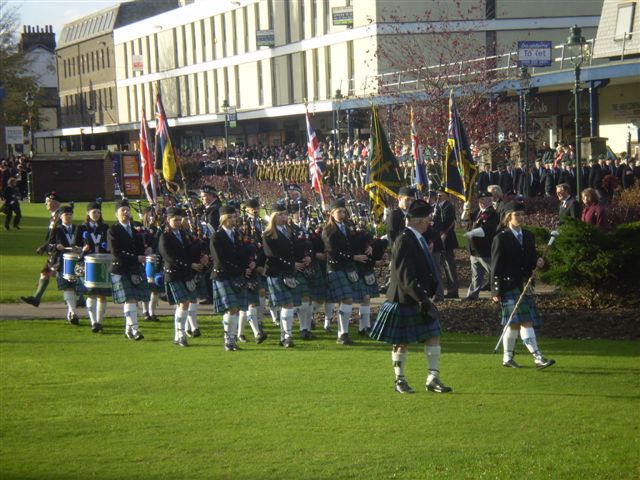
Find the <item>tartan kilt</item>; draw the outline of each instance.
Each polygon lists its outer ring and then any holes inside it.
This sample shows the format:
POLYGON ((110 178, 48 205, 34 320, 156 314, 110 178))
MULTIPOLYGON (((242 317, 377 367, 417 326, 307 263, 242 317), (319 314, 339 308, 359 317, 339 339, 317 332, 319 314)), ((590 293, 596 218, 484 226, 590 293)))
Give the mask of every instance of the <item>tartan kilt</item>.
POLYGON ((364 280, 364 276, 359 272, 359 279, 356 285, 355 283, 356 288, 354 288, 353 303, 361 304, 365 296, 369 296, 371 298, 375 298, 380 295, 379 288, 377 282, 377 278, 375 283, 371 286, 367 285, 364 280))
MULTIPOLYGON (((510 324, 520 324, 530 322, 537 328, 542 324, 535 302, 534 295, 524 295, 516 313, 514 314, 510 324)), ((501 311, 501 325, 506 325, 521 293, 521 289, 517 288, 500 295, 501 311)))
POLYGON ((295 277, 298 282, 298 285, 295 289, 291 290, 293 295, 293 301, 294 305, 301 305, 303 296, 304 297, 310 298, 310 290, 309 283, 302 273, 297 272, 295 277))
POLYGON ((167 283, 165 287, 168 302, 170 305, 174 305, 186 302, 193 302, 197 301, 197 288, 193 291, 189 291, 184 280, 176 280, 167 283))
POLYGON ((113 298, 114 303, 118 304, 122 304, 129 300, 148 302, 150 298, 150 294, 148 284, 144 275, 144 271, 140 270, 139 274, 141 275, 142 280, 139 285, 134 285, 131 281, 130 274, 116 275, 118 274, 111 274, 113 298))
POLYGON ((196 289, 195 291, 197 299, 204 299, 208 298, 209 294, 208 287, 208 283, 210 280, 208 275, 201 275, 200 279, 196 284, 196 289))
POLYGON ((372 339, 392 344, 406 344, 423 342, 429 338, 441 335, 441 329, 438 312, 432 304, 432 308, 427 316, 422 316, 419 305, 408 305, 385 301, 381 306, 370 334, 372 339))
POLYGON ((327 283, 326 272, 320 270, 318 274, 314 277, 310 279, 307 279, 309 290, 309 295, 312 301, 322 303, 325 301, 327 294, 327 283))
POLYGON ((247 296, 247 289, 243 288, 240 292, 235 292, 231 286, 231 282, 228 280, 213 280, 213 297, 214 311, 217 313, 223 313, 230 309, 235 308, 240 311, 244 311, 248 309, 247 296))
POLYGON ((267 276, 267 282, 270 306, 275 307, 281 307, 288 304, 294 304, 294 291, 286 286, 284 284, 282 277, 278 276, 267 276))
POLYGON ((113 295, 112 294, 112 289, 108 288, 87 288, 85 287, 87 295, 90 296, 100 296, 100 297, 104 296, 104 297, 113 295))
POLYGON ((87 293, 87 289, 84 285, 82 277, 78 277, 76 281, 71 282, 62 277, 62 273, 58 272, 56 276, 57 287, 59 291, 60 290, 74 289, 77 295, 81 295, 87 293))
POLYGON ((333 303, 339 303, 345 300, 353 300, 354 292, 357 288, 357 283, 351 283, 348 279, 346 273, 343 271, 332 271, 327 273, 327 284, 328 282, 326 300, 333 303))

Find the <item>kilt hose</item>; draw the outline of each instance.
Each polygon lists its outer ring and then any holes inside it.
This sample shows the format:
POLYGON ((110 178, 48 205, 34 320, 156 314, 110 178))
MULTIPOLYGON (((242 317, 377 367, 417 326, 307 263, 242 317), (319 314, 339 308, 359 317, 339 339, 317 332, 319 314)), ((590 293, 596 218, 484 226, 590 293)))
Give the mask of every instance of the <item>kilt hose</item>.
POLYGON ((144 271, 141 269, 139 273, 141 280, 139 284, 135 285, 132 283, 130 274, 124 274, 120 275, 116 274, 111 274, 113 301, 117 304, 122 304, 128 301, 134 300, 137 301, 148 302, 150 298, 150 292, 144 271))
POLYGON ((438 312, 433 305, 427 315, 421 314, 419 305, 408 305, 385 301, 381 307, 371 331, 370 336, 373 339, 391 344, 401 344, 420 343, 433 337, 441 336, 441 329, 438 312))
MULTIPOLYGON (((540 327, 542 323, 535 303, 535 299, 533 295, 525 294, 511 320, 511 324, 531 322, 535 328, 540 327)), ((501 313, 501 323, 503 326, 507 324, 521 293, 521 289, 517 288, 500 295, 501 313)))

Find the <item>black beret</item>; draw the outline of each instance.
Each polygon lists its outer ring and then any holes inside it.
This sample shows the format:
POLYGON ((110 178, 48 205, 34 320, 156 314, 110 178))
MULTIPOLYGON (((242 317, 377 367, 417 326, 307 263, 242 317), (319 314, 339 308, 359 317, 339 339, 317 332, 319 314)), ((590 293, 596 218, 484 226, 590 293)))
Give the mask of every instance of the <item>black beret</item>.
POLYGON ((236 213, 236 210, 234 206, 228 205, 224 205, 226 206, 221 207, 220 211, 220 215, 232 215, 236 213))
POLYGON ((272 212, 287 212, 287 208, 284 202, 277 202, 272 205, 272 212))
POLYGON ((401 187, 399 190, 398 195, 401 196, 415 197, 417 192, 415 188, 409 187, 401 187))
POLYGON ((432 213, 433 209, 426 201, 419 199, 412 203, 407 213, 407 217, 412 218, 423 218, 428 216, 432 213))
POLYGON ((62 202, 62 199, 57 192, 53 191, 46 194, 45 195, 45 199, 48 199, 60 202, 62 202))
POLYGON ((127 199, 123 199, 116 202, 115 203, 115 210, 116 212, 119 208, 126 207, 130 207, 129 201, 127 199))
POLYGON ((185 216, 185 211, 178 207, 168 207, 166 211, 166 215, 167 217, 171 217, 180 216, 180 217, 185 216))
POLYGON ((65 214, 67 213, 69 214, 73 214, 73 207, 69 206, 63 206, 59 209, 59 213, 61 214, 65 214))
POLYGON ((478 193, 478 198, 483 198, 492 197, 492 194, 487 191, 481 191, 479 192, 478 193))
POLYGON ((246 206, 250 208, 258 208, 260 207, 260 203, 258 199, 256 198, 252 198, 247 201, 246 206))
POLYGON ((346 208, 346 206, 344 198, 339 198, 332 200, 332 201, 330 205, 330 210, 332 211, 336 209, 342 208, 346 208))
POLYGON ((87 212, 94 209, 101 210, 101 204, 97 202, 92 202, 87 204, 87 212))
POLYGON ((201 193, 203 193, 217 196, 219 194, 218 193, 213 186, 205 185, 200 190, 201 193))
POLYGON ((507 202, 503 208, 503 210, 505 214, 517 211, 524 211, 524 202, 512 201, 511 202, 507 202))

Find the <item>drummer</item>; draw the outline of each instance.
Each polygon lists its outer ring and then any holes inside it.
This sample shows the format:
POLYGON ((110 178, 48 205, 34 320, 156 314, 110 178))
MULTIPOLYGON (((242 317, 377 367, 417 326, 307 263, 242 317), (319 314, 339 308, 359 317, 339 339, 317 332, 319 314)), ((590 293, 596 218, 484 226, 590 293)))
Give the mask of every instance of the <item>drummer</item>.
POLYGON ((169 207, 166 212, 167 226, 160 236, 159 243, 159 251, 164 261, 165 287, 168 300, 171 305, 176 305, 174 320, 174 344, 183 347, 188 347, 185 329, 190 304, 197 301, 196 283, 194 279, 194 270, 201 273, 205 267, 200 263, 191 263, 191 257, 190 246, 188 242, 188 232, 182 228, 182 222, 185 215, 184 211, 176 207, 169 207))
POLYGON ((145 255, 151 253, 151 249, 145 252, 144 241, 139 231, 133 228, 128 200, 124 199, 115 204, 117 222, 108 229, 108 249, 112 252, 113 260, 111 278, 113 290, 113 301, 118 304, 124 304, 123 308, 125 320, 125 337, 138 342, 144 338, 138 327, 137 301, 149 302, 149 289, 144 270, 142 265, 145 261, 145 255))
MULTIPOLYGON (((65 265, 63 252, 67 251, 70 255, 75 249, 75 243, 76 227, 73 223, 73 208, 69 206, 60 207, 60 224, 56 226, 49 249, 54 255, 54 268, 57 272, 57 279, 58 289, 63 291, 63 297, 68 309, 67 316, 67 321, 73 325, 79 325, 79 319, 76 312, 77 302, 77 298, 76 291, 78 279, 75 275, 75 267, 77 262, 70 261, 65 265), (65 266, 69 271, 63 271, 65 266)), ((74 253, 74 256, 79 256, 74 253)))
MULTIPOLYGON (((79 226, 76 232, 75 243, 81 250, 83 256, 90 254, 101 254, 108 253, 107 236, 108 226, 103 222, 101 207, 100 203, 93 202, 88 204, 87 209, 87 215, 85 223, 79 226)), ((99 333, 103 331, 102 322, 105 316, 106 308, 106 296, 111 294, 111 288, 89 288, 86 303, 87 310, 91 324, 91 331, 94 333, 99 333)))
POLYGON ((146 321, 160 322, 160 320, 157 314, 160 294, 163 290, 162 280, 163 274, 160 267, 157 253, 159 237, 161 233, 158 225, 160 222, 160 212, 156 212, 155 206, 148 206, 144 211, 142 217, 142 228, 145 250, 147 251, 151 250, 151 254, 147 256, 146 262, 152 264, 153 268, 157 273, 147 278, 150 292, 150 298, 149 302, 142 302, 143 313, 146 321))

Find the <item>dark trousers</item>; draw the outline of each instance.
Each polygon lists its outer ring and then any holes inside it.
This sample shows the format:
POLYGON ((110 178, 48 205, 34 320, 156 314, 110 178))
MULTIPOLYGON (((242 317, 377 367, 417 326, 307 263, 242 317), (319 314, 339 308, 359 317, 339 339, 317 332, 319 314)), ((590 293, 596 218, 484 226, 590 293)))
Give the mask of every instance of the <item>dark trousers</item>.
POLYGON ((20 205, 17 201, 13 203, 15 204, 5 206, 5 211, 6 215, 4 227, 8 229, 13 216, 13 226, 16 227, 19 225, 22 216, 21 213, 20 205))
POLYGON ((444 277, 446 281, 447 293, 458 293, 459 286, 458 281, 457 270, 455 262, 454 249, 446 249, 441 252, 441 258, 442 264, 444 271, 444 277))

